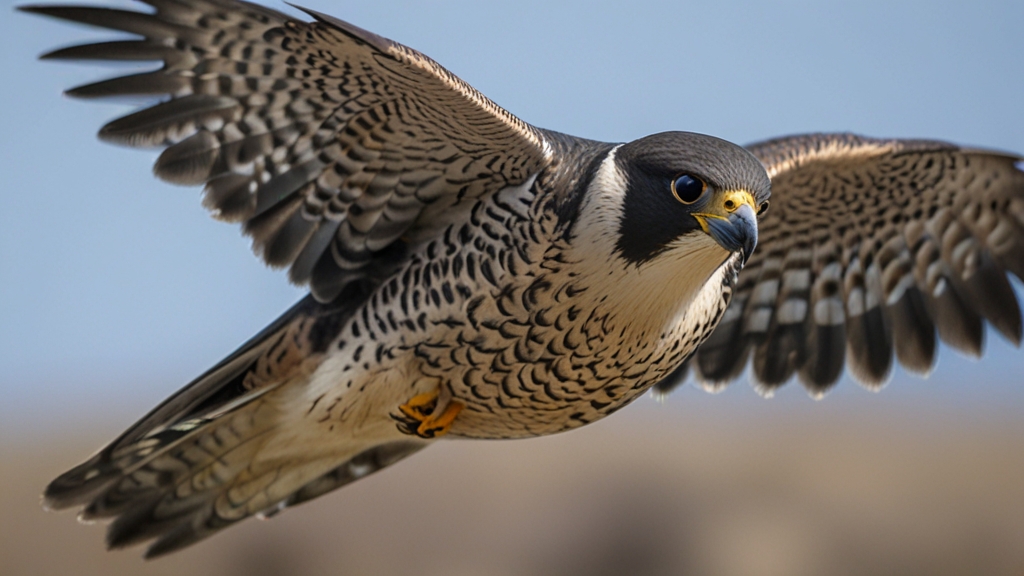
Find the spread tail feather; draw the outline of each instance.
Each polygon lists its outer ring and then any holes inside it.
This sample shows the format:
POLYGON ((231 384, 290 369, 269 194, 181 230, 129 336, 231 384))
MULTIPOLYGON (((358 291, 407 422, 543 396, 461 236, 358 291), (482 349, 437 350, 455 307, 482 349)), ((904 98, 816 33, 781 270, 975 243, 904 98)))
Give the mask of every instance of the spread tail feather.
POLYGON ((120 548, 156 539, 146 552, 147 559, 182 549, 252 515, 271 516, 284 509, 324 494, 400 460, 427 445, 420 441, 393 441, 369 446, 353 443, 350 453, 336 452, 304 460, 272 458, 262 451, 274 438, 281 422, 279 410, 270 402, 262 400, 260 394, 228 412, 178 425, 155 436, 143 438, 118 458, 97 468, 89 461, 55 480, 51 486, 66 486, 73 480, 103 478, 80 495, 91 500, 81 513, 82 520, 114 518, 108 529, 107 544, 109 548, 120 548))
POLYGON ((293 410, 321 356, 328 329, 344 318, 329 306, 308 297, 214 368, 159 406, 93 457, 54 480, 44 492, 44 505, 55 510, 83 505, 82 520, 111 519, 107 539, 109 548, 123 547, 156 538, 146 555, 152 557, 178 550, 253 514, 271 515, 282 509, 309 500, 382 468, 424 447, 426 442, 401 438, 391 423, 381 437, 346 438, 340 431, 328 445, 319 436, 302 437, 304 413, 293 410), (293 442, 299 442, 309 450, 294 450, 293 442))

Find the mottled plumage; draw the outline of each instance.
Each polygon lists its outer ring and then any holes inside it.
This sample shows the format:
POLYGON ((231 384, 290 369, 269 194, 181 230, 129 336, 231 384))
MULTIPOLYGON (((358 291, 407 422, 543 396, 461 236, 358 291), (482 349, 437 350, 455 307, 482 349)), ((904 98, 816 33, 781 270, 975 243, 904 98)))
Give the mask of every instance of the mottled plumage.
POLYGON ((83 518, 112 518, 107 541, 113 547, 154 539, 149 556, 175 551, 253 514, 269 515, 347 484, 422 449, 443 434, 474 438, 513 438, 558 433, 605 417, 653 387, 666 392, 695 364, 700 380, 715 387, 739 375, 751 354, 759 389, 770 391, 797 373, 815 395, 833 385, 847 361, 859 380, 875 386, 888 375, 894 355, 911 370, 928 371, 934 361, 935 335, 961 349, 979 354, 984 319, 1016 343, 1021 337, 1020 312, 1004 271, 1024 273, 1024 178, 1018 158, 932 142, 871 140, 842 134, 782 138, 744 149, 712 137, 672 131, 621 144, 595 142, 536 128, 505 111, 421 53, 311 10, 312 23, 238 0, 145 0, 154 13, 79 7, 26 7, 28 11, 126 32, 138 38, 58 49, 46 59, 163 61, 163 68, 72 89, 74 97, 156 95, 164 100, 106 125, 99 134, 114 143, 165 147, 155 167, 156 176, 177 184, 205 185, 204 204, 220 219, 242 223, 258 254, 271 266, 288 267, 290 279, 312 293, 225 360, 163 403, 92 458, 53 481, 44 496, 51 507, 84 506, 83 518))
MULTIPOLYGON (((722 323, 694 357, 698 380, 713 389, 739 376, 752 355, 754 378, 760 391, 768 394, 796 374, 812 394, 820 395, 838 380, 847 361, 855 378, 866 386, 878 387, 891 375, 893 355, 906 369, 926 375, 934 365, 937 337, 966 354, 981 356, 984 320, 1015 344, 1021 341, 1021 313, 1005 271, 1024 279, 1024 179, 1019 156, 962 148, 943 142, 869 139, 850 135, 810 135, 772 140, 747 147, 764 162, 772 179, 771 210, 759 220, 760 246, 740 274, 735 297, 722 323)), ((658 385, 664 392, 683 379, 677 378, 658 385)))

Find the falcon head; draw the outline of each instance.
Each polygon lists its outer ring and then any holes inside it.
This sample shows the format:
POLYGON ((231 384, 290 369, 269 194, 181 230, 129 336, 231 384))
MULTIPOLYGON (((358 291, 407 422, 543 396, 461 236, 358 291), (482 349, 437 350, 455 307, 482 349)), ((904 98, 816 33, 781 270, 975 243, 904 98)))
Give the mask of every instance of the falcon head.
POLYGON ((677 322, 691 310, 693 318, 701 317, 721 300, 723 279, 712 281, 713 274, 726 274, 725 263, 743 264, 757 244, 757 212, 765 210, 770 192, 770 179, 759 160, 743 148, 716 138, 685 132, 669 132, 649 136, 611 149, 592 164, 573 228, 570 250, 578 266, 573 270, 588 289, 588 296, 618 313, 639 331, 652 330, 674 334, 681 325, 677 322))
POLYGON ((616 198, 621 210, 616 248, 625 260, 640 266, 676 248, 717 245, 729 253, 739 252, 744 263, 757 244, 757 216, 767 208, 771 182, 761 162, 744 148, 714 137, 686 132, 666 132, 649 136, 620 146, 606 162, 614 162, 618 182, 610 184, 618 190, 603 190, 616 198))

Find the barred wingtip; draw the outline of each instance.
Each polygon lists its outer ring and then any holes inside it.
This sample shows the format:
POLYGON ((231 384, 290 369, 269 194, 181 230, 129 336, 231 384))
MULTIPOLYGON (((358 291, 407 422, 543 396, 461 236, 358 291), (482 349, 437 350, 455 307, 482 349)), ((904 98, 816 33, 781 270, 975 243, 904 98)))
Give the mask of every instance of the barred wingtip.
POLYGON ((23 12, 29 13, 48 14, 47 10, 54 7, 50 5, 28 4, 24 5, 14 6, 15 10, 23 12))
POLYGON ((27 13, 36 14, 68 21, 80 22, 85 24, 96 25, 87 18, 88 16, 101 12, 114 12, 115 10, 98 6, 76 4, 29 4, 14 7, 16 10, 27 13))
POLYGON ((706 393, 715 395, 723 392, 729 385, 732 381, 716 381, 697 378, 694 383, 706 393))
POLYGON ((51 512, 58 511, 59 508, 54 507, 47 497, 44 491, 39 497, 39 504, 42 509, 46 512, 51 512))
POLYGON ((117 477, 110 474, 110 470, 101 452, 94 455, 85 461, 61 474, 51 481, 45 488, 41 496, 43 509, 50 511, 58 511, 85 505, 94 499, 96 495, 106 489, 117 477))
POLYGON ((38 56, 38 59, 42 61, 61 60, 66 60, 71 59, 65 55, 68 49, 64 48, 57 49, 47 52, 43 53, 38 56))
POLYGON ((73 507, 78 499, 75 495, 82 484, 78 483, 71 485, 64 480, 72 470, 60 476, 49 483, 45 488, 41 496, 41 504, 45 511, 58 511, 73 507))
POLYGON ((892 378, 891 374, 881 381, 874 381, 862 380, 856 377, 855 380, 863 389, 873 393, 879 393, 888 385, 892 378))
POLYGON ((80 524, 87 525, 91 525, 95 524, 98 520, 98 518, 89 515, 86 510, 82 510, 76 517, 76 519, 80 524))
POLYGON ((139 62, 155 62, 172 60, 176 57, 173 48, 146 39, 119 40, 71 45, 49 51, 39 56, 39 60, 81 61, 85 60, 100 61, 139 62))
POLYGON ((815 401, 823 400, 835 387, 838 383, 843 373, 842 368, 836 373, 831 371, 826 373, 814 373, 807 364, 798 371, 796 375, 808 396, 815 401))
POLYGON ((198 538, 173 538, 165 537, 158 540, 148 547, 143 555, 143 559, 147 561, 156 559, 182 549, 193 543, 198 538))
POLYGON ((827 395, 828 389, 821 389, 817 388, 805 387, 805 390, 809 398, 816 402, 822 401, 827 395))

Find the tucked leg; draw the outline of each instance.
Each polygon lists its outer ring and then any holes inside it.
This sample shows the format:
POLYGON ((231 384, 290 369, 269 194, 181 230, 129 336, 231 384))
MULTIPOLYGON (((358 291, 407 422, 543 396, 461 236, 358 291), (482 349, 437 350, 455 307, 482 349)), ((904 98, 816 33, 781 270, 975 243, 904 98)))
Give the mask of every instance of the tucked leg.
POLYGON ((451 394, 447 387, 440 384, 435 390, 414 396, 398 408, 404 418, 396 417, 403 432, 414 434, 423 438, 434 438, 442 436, 449 431, 453 422, 464 407, 463 403, 452 398, 451 394))

